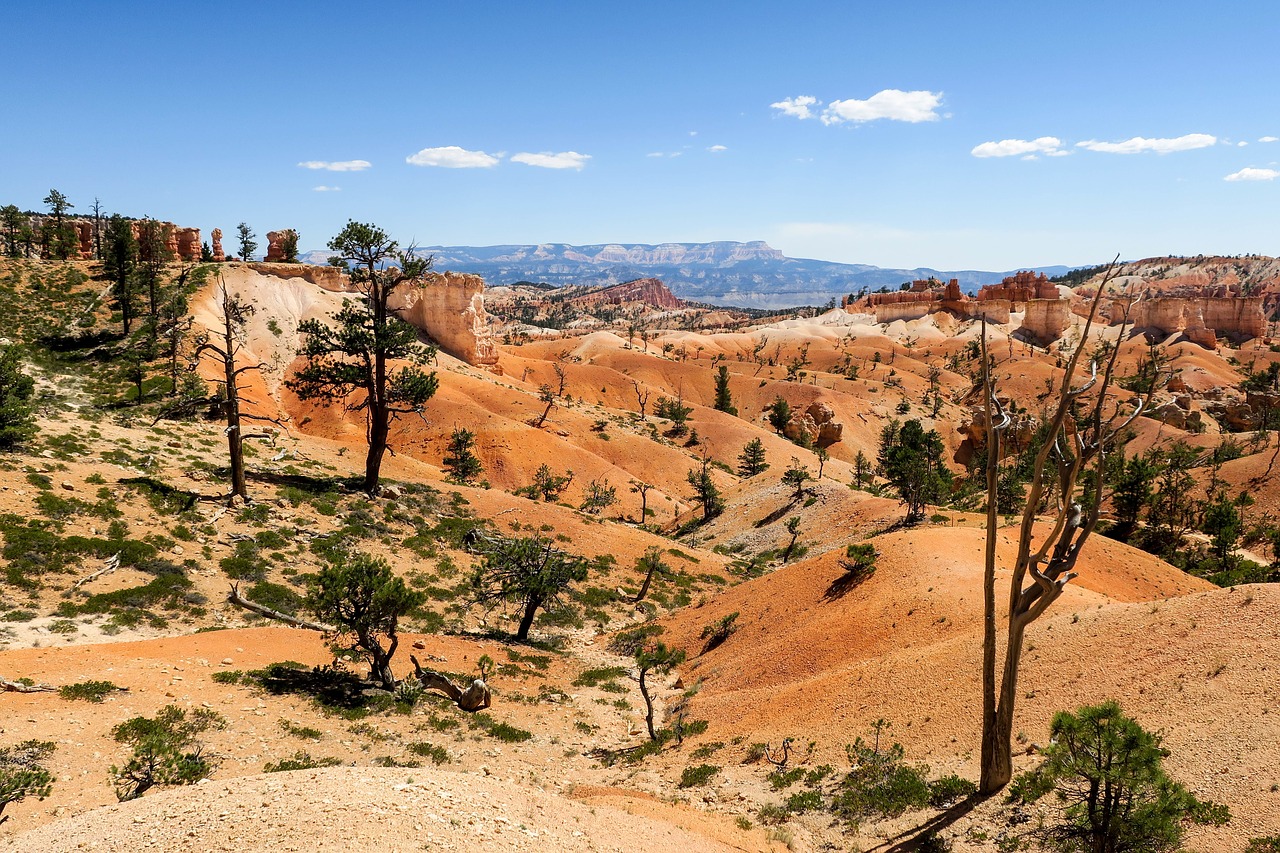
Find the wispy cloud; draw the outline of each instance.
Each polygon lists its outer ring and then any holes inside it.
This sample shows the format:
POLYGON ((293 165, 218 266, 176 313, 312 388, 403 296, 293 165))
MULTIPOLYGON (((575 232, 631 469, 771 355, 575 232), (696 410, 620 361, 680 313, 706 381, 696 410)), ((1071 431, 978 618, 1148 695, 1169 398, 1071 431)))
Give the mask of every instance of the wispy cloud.
POLYGON ((719 153, 728 150, 726 146, 717 144, 711 146, 706 149, 708 152, 715 153, 719 153))
POLYGON ((1210 147, 1218 143, 1217 137, 1207 134, 1195 133, 1173 138, 1152 138, 1136 137, 1120 142, 1108 142, 1089 140, 1077 143, 1077 147, 1081 147, 1096 152, 1122 154, 1133 154, 1151 152, 1163 154, 1210 147))
POLYGON ((320 185, 313 188, 313 191, 318 192, 336 192, 341 191, 341 187, 333 186, 320 185))
POLYGON ((445 146, 443 147, 425 148, 405 158, 410 165, 449 168, 489 168, 500 163, 500 158, 482 151, 472 151, 456 146, 445 146))
POLYGON ((362 171, 371 167, 371 162, 364 160, 332 161, 322 161, 315 160, 298 162, 298 167, 314 170, 324 170, 338 172, 345 172, 362 171))
POLYGON ((850 122, 861 123, 884 119, 914 123, 937 120, 942 117, 935 111, 941 104, 942 94, 923 90, 909 91, 885 89, 864 100, 850 99, 832 101, 822 113, 821 120, 828 125, 850 122))
POLYGON ((812 96, 798 96, 793 98, 786 98, 781 101, 770 104, 771 109, 779 110, 782 114, 792 116, 802 120, 817 117, 811 108, 819 102, 812 96))
POLYGON ((1247 167, 1229 175, 1225 176, 1224 180, 1233 182, 1242 181, 1270 181, 1280 177, 1280 170, 1265 168, 1257 168, 1247 167))
POLYGON ((1063 156, 1071 153, 1063 149, 1061 140, 1055 137, 1045 136, 1033 140, 1009 139, 981 143, 970 150, 973 156, 981 158, 995 158, 1015 156, 1033 156, 1037 155, 1054 156, 1063 156))
POLYGON ((1263 136, 1258 139, 1258 142, 1263 143, 1269 143, 1273 142, 1280 141, 1280 137, 1272 136, 1263 136))
POLYGON ((535 153, 521 152, 512 156, 510 161, 541 168, 556 169, 569 169, 580 170, 584 168, 591 155, 568 151, 568 152, 553 153, 547 152, 535 153))

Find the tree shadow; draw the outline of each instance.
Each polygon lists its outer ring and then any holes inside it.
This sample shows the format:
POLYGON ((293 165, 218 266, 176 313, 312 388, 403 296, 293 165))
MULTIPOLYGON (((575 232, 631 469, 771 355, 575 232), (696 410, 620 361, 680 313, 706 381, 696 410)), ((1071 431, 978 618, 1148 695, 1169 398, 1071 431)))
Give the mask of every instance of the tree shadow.
POLYGON ((318 495, 348 491, 359 491, 363 481, 356 477, 320 477, 300 474, 255 470, 250 470, 245 472, 247 479, 280 487, 293 487, 309 494, 318 495))
POLYGON ((888 839, 880 845, 868 849, 868 853, 906 853, 922 849, 925 844, 931 842, 931 836, 947 828, 972 811, 988 798, 976 792, 921 824, 888 839))
POLYGON ((273 664, 262 670, 252 674, 265 691, 276 695, 301 694, 310 696, 323 705, 348 710, 363 708, 372 703, 370 696, 365 692, 372 684, 348 672, 329 666, 304 669, 282 664, 273 664))
POLYGON ((822 596, 824 601, 833 601, 839 599, 866 581, 874 572, 874 566, 870 570, 863 568, 847 571, 832 582, 822 596))

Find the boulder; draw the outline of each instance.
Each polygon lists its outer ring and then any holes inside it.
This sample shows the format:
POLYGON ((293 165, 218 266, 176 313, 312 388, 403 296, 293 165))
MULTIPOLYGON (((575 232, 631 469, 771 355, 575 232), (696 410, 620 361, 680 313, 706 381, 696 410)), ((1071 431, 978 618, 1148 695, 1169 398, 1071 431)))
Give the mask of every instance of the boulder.
POLYGON ((799 443, 812 443, 822 447, 842 440, 843 424, 835 420, 835 412, 829 404, 817 400, 802 411, 794 411, 783 431, 788 438, 799 443))

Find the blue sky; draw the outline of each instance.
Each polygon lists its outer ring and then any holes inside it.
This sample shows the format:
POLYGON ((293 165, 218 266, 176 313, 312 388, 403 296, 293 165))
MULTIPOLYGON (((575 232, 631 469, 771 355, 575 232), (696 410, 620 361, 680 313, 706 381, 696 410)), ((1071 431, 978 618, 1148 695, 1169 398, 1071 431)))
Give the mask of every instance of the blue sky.
POLYGON ((932 2, 645 3, 227 2, 216 4, 14 0, 3 13, 5 131, 0 134, 0 202, 36 209, 51 186, 63 190, 82 212, 98 197, 107 209, 230 233, 242 219, 259 232, 294 226, 305 248, 319 248, 350 218, 378 223, 403 241, 425 245, 765 240, 790 255, 887 266, 996 269, 1166 254, 1280 254, 1280 57, 1276 8, 1269 2, 932 2))

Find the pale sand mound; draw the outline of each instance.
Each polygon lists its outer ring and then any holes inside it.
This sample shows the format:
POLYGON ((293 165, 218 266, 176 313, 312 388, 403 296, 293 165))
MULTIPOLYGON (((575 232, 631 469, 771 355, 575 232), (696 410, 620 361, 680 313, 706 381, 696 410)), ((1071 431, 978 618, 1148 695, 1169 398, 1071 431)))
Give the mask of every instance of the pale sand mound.
POLYGON ((654 818, 638 816, 598 802, 588 805, 548 792, 491 778, 430 769, 368 768, 339 767, 209 781, 193 788, 169 790, 132 802, 109 806, 33 830, 12 839, 3 849, 39 853, 78 850, 121 851, 363 850, 586 851, 715 851, 739 849, 654 818))

